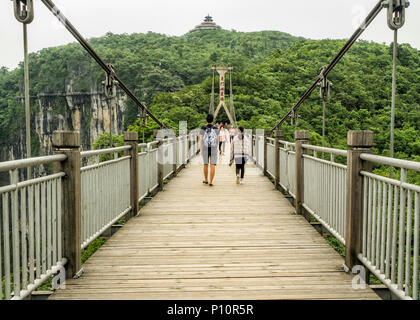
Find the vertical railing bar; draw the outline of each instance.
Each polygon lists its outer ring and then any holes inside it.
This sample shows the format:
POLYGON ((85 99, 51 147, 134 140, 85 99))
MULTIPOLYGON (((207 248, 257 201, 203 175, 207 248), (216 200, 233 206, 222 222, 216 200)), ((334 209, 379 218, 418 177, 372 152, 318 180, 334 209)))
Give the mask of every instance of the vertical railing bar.
POLYGON ((41 220, 40 213, 41 208, 40 210, 41 205, 40 200, 40 185, 39 184, 35 185, 35 242, 36 250, 35 248, 36 270, 36 277, 38 280, 41 276, 41 235, 40 218, 41 220))
MULTIPOLYGON (((406 200, 406 192, 402 186, 400 189, 400 208, 399 219, 400 217, 399 226, 399 238, 398 245, 399 249, 398 256, 398 289, 403 291, 404 273, 403 275, 404 265, 404 261, 403 257, 404 253, 404 249, 405 227, 405 222, 406 200)), ((406 182, 406 169, 401 168, 401 182, 406 182)))
POLYGON ((87 207, 87 212, 89 223, 88 233, 88 237, 92 236, 94 232, 97 218, 99 215, 100 209, 100 205, 99 203, 95 205, 92 206, 92 203, 96 200, 99 189, 101 186, 98 185, 99 181, 97 178, 97 169, 93 169, 88 171, 88 182, 91 194, 90 195, 87 207), (89 211, 92 210, 91 212, 89 211))
POLYGON ((10 225, 9 218, 10 213, 9 210, 9 193, 5 193, 2 195, 3 211, 3 226, 4 262, 5 286, 5 299, 8 300, 11 298, 11 294, 10 263, 10 236, 9 229, 10 225))
POLYGON ((42 251, 42 274, 46 273, 47 269, 47 261, 46 259, 47 255, 47 251, 46 253, 47 248, 46 241, 47 243, 47 238, 46 229, 47 231, 46 223, 47 215, 46 210, 47 212, 46 203, 46 183, 42 183, 41 186, 41 235, 42 239, 41 244, 42 248, 41 253, 42 251))
POLYGON ((392 185, 388 185, 388 198, 387 219, 387 224, 386 245, 385 272, 385 276, 388 280, 390 278, 391 248, 391 242, 392 214, 392 202, 393 200, 392 185))
MULTIPOLYGON (((12 191, 12 225, 13 247, 13 272, 14 294, 15 298, 20 296, 20 286, 21 282, 20 273, 20 252, 19 247, 20 249, 19 242, 19 217, 18 194, 18 189, 14 190, 16 191, 12 191)), ((18 171, 19 170, 15 169, 11 171, 11 184, 18 185, 18 171)))
POLYGON ((419 299, 418 285, 419 279, 419 270, 418 266, 419 262, 419 248, 420 230, 419 232, 420 224, 420 215, 419 211, 420 193, 416 191, 415 195, 415 199, 414 220, 414 238, 413 261, 413 299, 419 299))
POLYGON ((398 214, 398 209, 399 195, 398 190, 399 190, 397 186, 394 186, 394 203, 393 218, 392 229, 393 227, 392 236, 392 245, 391 254, 392 252, 391 261, 391 282, 395 284, 396 272, 396 268, 397 240, 397 236, 398 214))
POLYGON ((52 261, 54 265, 57 263, 57 181, 55 178, 52 182, 52 209, 53 207, 52 214, 52 261))
POLYGON ((380 257, 380 267, 381 273, 385 273, 385 264, 384 266, 385 260, 385 248, 386 240, 385 235, 386 235, 385 231, 386 225, 386 219, 387 199, 387 186, 384 182, 383 185, 383 194, 382 192, 383 200, 383 204, 381 222, 382 222, 381 231, 381 239, 380 246, 381 244, 380 257))
POLYGON ((52 190, 51 185, 51 181, 48 181, 47 184, 47 269, 50 269, 52 265, 51 256, 51 252, 52 232, 52 221, 51 194, 52 190))
POLYGON ((369 186, 368 214, 367 227, 367 257, 370 262, 372 260, 371 251, 371 240, 372 220, 372 216, 373 196, 373 182, 371 178, 368 178, 369 186))
POLYGON ((368 202, 367 204, 368 195, 367 188, 368 190, 367 181, 368 179, 365 175, 363 178, 363 213, 362 242, 362 252, 363 256, 366 256, 367 250, 367 233, 366 235, 367 229, 367 208, 368 202))
POLYGON ((20 218, 21 241, 20 247, 22 252, 20 252, 22 264, 21 265, 21 273, 22 285, 22 289, 26 289, 27 285, 27 276, 28 272, 27 267, 27 224, 26 226, 27 220, 27 191, 25 187, 20 190, 20 199, 21 203, 20 218))
POLYGON ((83 242, 87 237, 89 228, 89 215, 87 214, 87 210, 86 210, 88 205, 87 202, 89 201, 88 192, 89 191, 86 191, 91 189, 87 189, 89 180, 88 181, 89 172, 87 171, 82 171, 80 175, 81 183, 81 233, 82 231, 81 240, 82 244, 83 242))
POLYGON ((405 293, 407 296, 410 294, 411 278, 410 274, 411 268, 411 251, 412 219, 412 191, 408 190, 407 191, 407 216, 406 237, 405 268, 405 293))
POLYGON ((62 261, 62 182, 61 177, 58 181, 58 186, 57 201, 58 205, 57 212, 57 240, 58 238, 57 245, 57 257, 58 261, 62 261))
POLYGON ((378 201, 377 196, 377 180, 373 180, 373 193, 372 222, 372 247, 371 251, 372 253, 372 257, 371 261, 373 265, 376 265, 375 261, 376 255, 376 250, 375 252, 376 246, 376 227, 377 201, 378 201))
MULTIPOLYGON (((2 248, 2 244, 4 241, 2 239, 2 233, 0 230, 0 301, 3 300, 3 261, 2 248)), ((0 193, 0 194, 2 197, 2 201, 0 206, 2 215, 4 215, 6 210, 5 211, 3 197, 4 194, 0 193)), ((1 226, 3 221, 0 221, 0 228, 1 226)))
POLYGON ((380 269, 380 254, 381 234, 381 220, 383 204, 383 200, 384 200, 382 192, 383 188, 383 182, 378 182, 378 198, 377 215, 376 236, 376 246, 375 250, 376 250, 375 262, 375 266, 379 269, 380 269))
POLYGON ((34 267, 35 269, 34 260, 34 188, 35 187, 31 186, 28 189, 28 197, 29 223, 28 221, 29 227, 28 233, 29 245, 29 281, 31 284, 34 283, 35 278, 34 275, 34 267))

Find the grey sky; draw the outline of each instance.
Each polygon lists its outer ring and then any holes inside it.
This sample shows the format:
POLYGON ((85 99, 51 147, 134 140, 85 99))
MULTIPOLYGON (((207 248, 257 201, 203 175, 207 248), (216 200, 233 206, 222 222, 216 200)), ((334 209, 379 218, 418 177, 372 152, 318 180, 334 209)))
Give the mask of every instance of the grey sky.
MULTIPOLYGON (((144 33, 150 31, 173 35, 185 34, 202 21, 207 12, 214 17, 215 22, 227 30, 234 29, 240 31, 276 30, 307 38, 318 39, 328 38, 337 39, 348 38, 353 32, 361 18, 365 17, 378 0, 322 0, 318 1, 308 0, 293 1, 279 0, 152 0, 145 1, 122 0, 54 0, 55 3, 86 38, 102 36, 109 31, 116 33, 144 33)), ((0 0, 0 66, 15 68, 19 61, 23 61, 22 26, 14 18, 11 0, 0 0)), ((29 51, 34 52, 46 47, 61 45, 74 41, 67 31, 62 27, 39 0, 35 0, 35 20, 29 27, 29 51)), ((399 33, 399 41, 409 43, 420 50, 420 5, 417 0, 412 0, 406 16, 406 24, 399 33)), ((392 31, 387 27, 385 11, 384 9, 361 38, 387 44, 392 40, 392 31)))

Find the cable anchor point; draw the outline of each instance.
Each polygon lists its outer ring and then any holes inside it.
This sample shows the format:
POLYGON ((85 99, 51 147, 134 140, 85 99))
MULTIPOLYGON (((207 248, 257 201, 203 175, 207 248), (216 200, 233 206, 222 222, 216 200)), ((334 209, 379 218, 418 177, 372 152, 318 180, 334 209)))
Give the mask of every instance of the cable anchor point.
POLYGON ((114 68, 112 64, 107 64, 109 71, 110 72, 106 72, 106 77, 105 81, 102 82, 104 86, 104 90, 105 96, 109 99, 115 98, 116 96, 116 85, 118 85, 118 81, 115 80, 115 72, 114 68))
POLYGON ((20 22, 25 24, 29 24, 33 21, 34 17, 34 13, 33 0, 11 0, 13 1, 15 18, 20 22))
POLYGON ((327 69, 327 67, 325 66, 321 68, 319 77, 319 81, 318 85, 320 86, 320 98, 326 101, 328 100, 330 96, 331 88, 333 85, 331 81, 328 81, 327 76, 325 76, 325 72, 327 69))
POLYGON ((408 0, 388 0, 383 2, 383 7, 388 9, 388 11, 387 15, 387 19, 388 25, 391 30, 397 30, 401 28, 405 23, 405 9, 409 7, 410 3, 408 0))

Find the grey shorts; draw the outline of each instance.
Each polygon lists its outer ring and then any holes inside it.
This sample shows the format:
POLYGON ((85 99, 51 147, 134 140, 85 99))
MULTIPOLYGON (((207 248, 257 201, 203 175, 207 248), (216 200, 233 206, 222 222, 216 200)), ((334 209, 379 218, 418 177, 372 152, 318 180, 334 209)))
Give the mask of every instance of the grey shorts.
POLYGON ((212 165, 217 165, 218 153, 217 147, 213 148, 203 148, 202 157, 203 155, 203 163, 206 165, 208 165, 210 161, 211 166, 212 165))

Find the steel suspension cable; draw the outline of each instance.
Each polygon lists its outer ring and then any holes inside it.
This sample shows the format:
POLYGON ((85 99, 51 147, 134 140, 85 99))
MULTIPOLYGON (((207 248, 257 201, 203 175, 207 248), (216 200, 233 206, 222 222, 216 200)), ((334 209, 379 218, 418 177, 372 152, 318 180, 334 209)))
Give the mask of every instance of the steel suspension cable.
MULTIPOLYGON (((356 30, 343 47, 326 68, 324 74, 325 78, 327 75, 331 71, 347 52, 352 46, 360 36, 376 17, 382 9, 384 0, 380 0, 371 11, 357 30, 356 30)), ((318 85, 320 81, 319 76, 309 89, 303 94, 299 100, 285 116, 273 127, 271 131, 276 130, 280 125, 284 123, 291 114, 295 112, 304 101, 311 95, 314 90, 318 85)))
MULTIPOLYGON (((57 18, 74 37, 107 74, 111 74, 113 72, 84 38, 58 8, 51 0, 41 0, 44 4, 57 18)), ((162 128, 166 128, 166 126, 153 115, 145 105, 145 104, 138 100, 137 98, 125 84, 115 75, 114 77, 123 91, 143 110, 162 128)))

